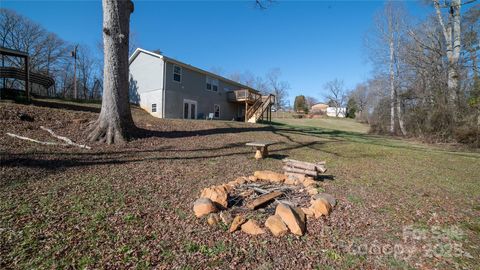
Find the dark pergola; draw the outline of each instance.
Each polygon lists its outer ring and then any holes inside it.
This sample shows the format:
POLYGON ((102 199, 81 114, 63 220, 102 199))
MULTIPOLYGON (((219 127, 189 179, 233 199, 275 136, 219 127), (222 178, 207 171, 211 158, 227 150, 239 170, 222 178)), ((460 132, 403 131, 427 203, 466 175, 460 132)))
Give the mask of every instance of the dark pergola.
POLYGON ((0 54, 8 56, 19 57, 24 59, 25 67, 24 76, 25 86, 25 90, 27 99, 29 99, 29 92, 30 94, 29 87, 30 76, 29 69, 29 57, 28 53, 11 49, 3 47, 0 47, 0 54))

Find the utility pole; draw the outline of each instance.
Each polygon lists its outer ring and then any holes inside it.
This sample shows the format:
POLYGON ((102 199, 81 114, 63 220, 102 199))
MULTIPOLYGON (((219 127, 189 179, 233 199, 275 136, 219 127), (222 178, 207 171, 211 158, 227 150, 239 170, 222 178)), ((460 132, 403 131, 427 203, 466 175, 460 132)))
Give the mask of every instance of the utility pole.
POLYGON ((74 99, 77 99, 77 90, 76 73, 76 64, 77 56, 78 44, 77 44, 74 49, 75 50, 71 52, 71 55, 74 59, 74 83, 73 81, 74 89, 74 99))

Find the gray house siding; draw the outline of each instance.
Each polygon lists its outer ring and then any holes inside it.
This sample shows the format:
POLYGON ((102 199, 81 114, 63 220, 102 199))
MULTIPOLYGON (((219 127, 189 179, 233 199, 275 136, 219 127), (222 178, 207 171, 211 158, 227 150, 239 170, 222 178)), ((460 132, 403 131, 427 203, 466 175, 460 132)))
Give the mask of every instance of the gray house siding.
POLYGON ((214 118, 224 120, 230 120, 235 119, 241 116, 244 110, 244 103, 233 103, 228 101, 228 92, 233 90, 246 89, 255 90, 238 83, 222 77, 156 53, 148 51, 138 48, 129 59, 130 77, 130 101, 139 105, 145 110, 156 117, 165 118, 184 118, 184 108, 188 109, 188 118, 205 119, 210 113, 214 113, 214 118), (207 90, 207 77, 218 81, 218 87, 217 91, 207 90), (174 67, 176 65, 182 67, 181 82, 174 81, 174 67), (215 108, 217 104, 220 108, 220 113, 218 117, 215 114, 215 108))
POLYGON ((197 110, 196 118, 205 118, 210 113, 214 113, 214 104, 220 105, 220 117, 217 119, 226 120, 231 120, 237 117, 238 109, 238 104, 228 102, 227 97, 227 91, 238 89, 239 87, 219 79, 218 91, 216 92, 206 89, 206 81, 207 75, 194 70, 189 69, 187 66, 177 65, 182 67, 181 82, 174 81, 173 67, 178 64, 167 61, 165 63, 165 118, 183 118, 184 106, 184 99, 189 100, 196 101, 197 110))
POLYGON ((145 53, 141 53, 129 64, 130 76, 130 89, 129 93, 131 102, 138 105, 152 114, 158 117, 163 117, 163 105, 164 67, 164 62, 161 58, 145 53), (152 112, 152 106, 154 103, 156 107, 156 112, 152 112))

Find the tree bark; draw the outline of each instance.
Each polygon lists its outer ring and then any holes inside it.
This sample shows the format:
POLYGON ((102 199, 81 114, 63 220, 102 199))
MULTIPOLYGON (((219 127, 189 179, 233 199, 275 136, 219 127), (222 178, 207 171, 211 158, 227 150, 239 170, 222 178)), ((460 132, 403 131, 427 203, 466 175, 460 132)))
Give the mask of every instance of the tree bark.
POLYGON ((397 116, 400 128, 400 132, 401 131, 403 136, 406 136, 407 134, 404 122, 403 115, 401 109, 401 101, 397 91, 396 92, 395 94, 396 98, 396 102, 397 116))
POLYGON ((448 14, 448 21, 446 25, 443 20, 439 0, 434 0, 434 4, 439 25, 440 24, 446 43, 446 51, 448 63, 447 84, 451 108, 454 108, 457 97, 458 85, 459 78, 457 70, 461 47, 461 25, 460 18, 461 0, 452 0, 448 6, 445 6, 449 9, 448 14))
POLYGON ((389 18, 388 17, 389 39, 389 53, 390 51, 389 59, 390 63, 389 67, 390 79, 390 132, 392 135, 395 131, 395 121, 394 123, 395 115, 395 83, 394 78, 395 80, 394 67, 394 37, 393 22, 392 13, 388 14, 389 18))
POLYGON ((125 143, 130 129, 135 127, 133 121, 130 109, 128 90, 128 76, 129 70, 128 61, 129 39, 129 31, 130 15, 133 11, 133 3, 129 0, 124 1, 120 0, 102 0, 103 12, 103 31, 104 53, 104 91, 103 91, 101 112, 97 121, 90 126, 90 133, 88 137, 89 141, 96 141, 105 142, 109 144, 118 143, 125 143))

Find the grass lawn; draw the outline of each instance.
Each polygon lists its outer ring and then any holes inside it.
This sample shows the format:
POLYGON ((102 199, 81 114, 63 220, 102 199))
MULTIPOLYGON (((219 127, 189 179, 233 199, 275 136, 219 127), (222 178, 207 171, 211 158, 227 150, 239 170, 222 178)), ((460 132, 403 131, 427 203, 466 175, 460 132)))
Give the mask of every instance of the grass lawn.
POLYGON ((88 122, 96 118, 98 106, 72 103, 49 108, 49 102, 26 105, 0 102, 0 148, 1 168, 0 191, 0 268, 76 268, 249 269, 476 269, 480 264, 480 153, 365 134, 367 127, 348 120, 335 121, 330 119, 274 119, 278 123, 272 126, 223 121, 164 120, 153 118, 137 108, 133 109, 134 119, 139 129, 132 141, 125 146, 92 145, 92 150, 38 145, 5 136, 9 132, 41 140, 54 140, 38 127, 43 125, 80 143, 84 143, 88 122), (191 209, 202 188, 252 174, 256 170, 281 171, 283 157, 309 161, 326 160, 328 170, 320 189, 335 196, 339 203, 328 218, 308 220, 308 233, 301 237, 290 235, 278 239, 270 235, 248 236, 239 231, 229 234, 224 227, 209 227, 204 219, 196 219, 191 209), (260 161, 253 160, 254 151, 243 144, 255 140, 269 140, 279 142, 269 148, 271 157, 260 161), (34 122, 20 121, 19 112, 33 116, 34 122))
POLYGON ((310 119, 306 118, 297 119, 291 118, 280 118, 273 118, 272 121, 277 123, 290 125, 294 126, 298 126, 315 127, 324 129, 341 131, 362 133, 365 134, 369 131, 369 126, 358 122, 353 119, 347 118, 335 118, 333 117, 315 118, 310 119))

